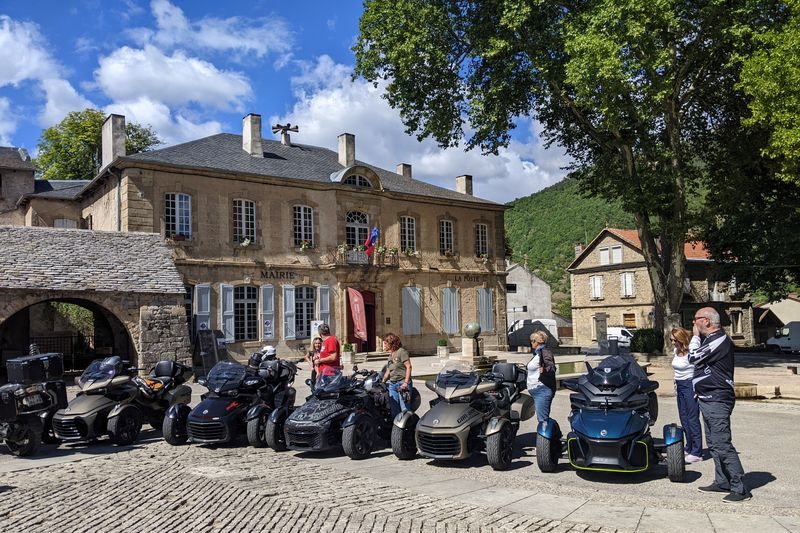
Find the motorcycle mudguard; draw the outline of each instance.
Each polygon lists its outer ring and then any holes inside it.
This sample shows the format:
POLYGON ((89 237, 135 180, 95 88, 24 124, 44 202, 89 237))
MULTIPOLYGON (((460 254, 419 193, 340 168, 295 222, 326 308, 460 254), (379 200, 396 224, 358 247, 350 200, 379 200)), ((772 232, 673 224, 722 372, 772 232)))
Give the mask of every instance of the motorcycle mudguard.
POLYGON ((353 425, 357 422, 359 417, 362 416, 362 413, 358 411, 353 411, 355 412, 350 413, 342 424, 342 429, 353 425))
POLYGON ((246 421, 254 420, 262 416, 262 414, 266 412, 270 412, 269 407, 263 404, 258 404, 260 405, 255 405, 249 408, 246 415, 246 421))
POLYGON ((550 418, 539 423, 537 427, 537 434, 549 439, 560 438, 561 434, 560 428, 556 420, 550 418))
POLYGON ((491 435, 499 432, 505 424, 510 424, 510 421, 504 417, 494 417, 489 420, 484 433, 487 437, 491 435))
POLYGON ((166 412, 165 417, 173 419, 186 420, 191 410, 188 404, 182 403, 178 404, 174 404, 169 407, 166 412))
POLYGON ((120 415, 123 411, 127 409, 131 409, 138 410, 136 406, 129 404, 117 404, 111 411, 108 416, 109 420, 120 415))
POLYGON ((168 392, 165 399, 167 399, 170 406, 177 404, 187 404, 191 403, 191 397, 192 393, 191 388, 185 385, 180 385, 173 390, 169 391, 168 392))
POLYGON ((283 424, 289 416, 289 409, 285 406, 273 410, 268 418, 275 424, 283 424))
POLYGON ((393 425, 401 429, 411 428, 415 427, 419 419, 418 415, 412 411, 406 411, 400 414, 393 420, 393 425))
POLYGON ((679 442, 683 441, 684 432, 682 428, 673 423, 664 425, 663 429, 664 441, 666 446, 679 442))

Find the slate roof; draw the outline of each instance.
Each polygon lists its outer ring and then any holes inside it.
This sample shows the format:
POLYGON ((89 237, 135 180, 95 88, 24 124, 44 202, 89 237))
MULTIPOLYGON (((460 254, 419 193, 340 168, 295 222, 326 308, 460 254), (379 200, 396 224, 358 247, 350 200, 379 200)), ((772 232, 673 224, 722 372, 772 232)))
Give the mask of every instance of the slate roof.
POLYGON ((35 168, 26 150, 13 147, 0 147, 0 168, 19 170, 25 170, 34 171, 35 168))
POLYGON ((29 197, 34 197, 58 199, 66 199, 70 200, 75 198, 78 193, 91 181, 89 180, 52 180, 36 179, 34 182, 34 192, 27 195, 29 197))
POLYGON ((183 294, 185 290, 181 276, 174 264, 171 253, 158 233, 108 232, 37 227, 0 226, 0 289, 31 289, 40 290, 183 294))
MULTIPOLYGON (((242 135, 223 133, 157 150, 121 157, 119 161, 148 162, 174 166, 191 167, 325 183, 332 183, 330 176, 344 168, 339 164, 337 152, 322 147, 300 144, 284 145, 278 141, 262 139, 264 158, 253 157, 242 149, 242 135)), ((376 172, 381 180, 385 190, 438 198, 493 205, 500 204, 440 187, 412 178, 406 178, 394 172, 357 160, 354 164, 365 166, 376 172)))

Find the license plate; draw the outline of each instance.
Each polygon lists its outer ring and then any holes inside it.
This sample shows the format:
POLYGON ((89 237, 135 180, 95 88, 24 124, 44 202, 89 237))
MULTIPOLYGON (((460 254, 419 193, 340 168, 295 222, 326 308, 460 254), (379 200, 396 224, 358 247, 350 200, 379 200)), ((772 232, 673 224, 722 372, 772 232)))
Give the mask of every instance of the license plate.
POLYGON ((43 399, 38 395, 33 396, 29 396, 22 399, 22 404, 28 407, 32 407, 40 405, 44 403, 43 399))

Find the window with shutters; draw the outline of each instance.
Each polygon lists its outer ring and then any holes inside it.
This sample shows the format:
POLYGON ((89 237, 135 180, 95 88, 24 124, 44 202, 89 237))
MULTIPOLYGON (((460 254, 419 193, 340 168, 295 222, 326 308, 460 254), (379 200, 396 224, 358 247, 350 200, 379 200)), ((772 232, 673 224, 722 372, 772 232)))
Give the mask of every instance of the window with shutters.
POLYGON ((256 287, 252 286, 236 286, 233 293, 234 313, 234 338, 236 342, 254 340, 258 340, 258 291, 256 287))
POLYGON ((403 252, 416 252, 417 248, 416 241, 416 222, 415 218, 408 216, 400 216, 400 250, 403 252))
POLYGON ((402 287, 402 329, 404 335, 419 335, 422 333, 421 328, 421 290, 417 287, 402 287))
POLYGON ((190 239, 192 235, 191 226, 191 196, 183 193, 167 193, 165 196, 165 236, 170 238, 175 237, 181 237, 185 239, 190 239))
MULTIPOLYGON (((194 331, 211 329, 210 319, 211 307, 211 289, 210 284, 199 284, 195 286, 194 303, 196 317, 194 323, 194 331)), ((224 326, 220 324, 220 330, 224 326)))
POLYGON ((602 276, 590 276, 589 280, 590 284, 590 296, 592 300, 598 300, 603 299, 603 280, 602 276))
POLYGON ((599 257, 600 265, 606 265, 610 264, 610 252, 608 247, 602 247, 604 248, 599 248, 599 257))
POLYGON ((314 248, 313 227, 313 210, 310 206, 297 205, 293 207, 293 233, 294 245, 298 247, 314 248))
POLYGON ((346 221, 345 230, 346 244, 353 246, 363 245, 367 239, 369 232, 368 214, 358 211, 351 211, 346 214, 346 221))
POLYGON ((493 332, 495 329, 493 291, 491 288, 477 288, 477 296, 478 322, 481 328, 482 332, 493 332))
POLYGON ((300 286, 295 288, 295 334, 297 339, 308 338, 311 336, 311 322, 314 318, 315 305, 316 299, 316 291, 314 287, 310 286, 300 286))
POLYGON ((454 335, 460 333, 459 320, 459 292, 457 288, 442 288, 440 297, 442 310, 442 328, 443 332, 449 335, 454 335))
POLYGON ((627 328, 636 328, 637 326, 636 321, 636 317, 635 313, 623 313, 623 326, 627 328))
POLYGON ((234 243, 240 244, 245 242, 249 243, 255 243, 256 239, 256 217, 255 202, 249 200, 235 199, 233 202, 233 224, 234 232, 233 237, 234 243))
POLYGON ((620 274, 621 293, 620 294, 622 298, 635 298, 634 272, 624 272, 620 274))
POLYGON ((480 223, 475 225, 475 253, 476 257, 484 257, 488 256, 488 225, 480 223))
POLYGON ((611 264, 617 264, 622 263, 622 245, 611 246, 611 264))
POLYGON ((455 251, 454 248, 454 242, 453 221, 449 220, 440 220, 439 245, 439 250, 442 255, 453 255, 455 251))

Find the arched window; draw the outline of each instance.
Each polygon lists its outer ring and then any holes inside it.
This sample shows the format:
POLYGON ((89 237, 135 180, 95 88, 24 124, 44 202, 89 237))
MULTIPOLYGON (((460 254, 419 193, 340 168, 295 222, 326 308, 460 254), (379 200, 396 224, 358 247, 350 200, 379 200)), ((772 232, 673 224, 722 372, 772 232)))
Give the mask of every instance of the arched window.
POLYGON ((359 211, 352 211, 347 213, 346 218, 346 244, 353 246, 361 245, 364 244, 369 233, 369 223, 367 214, 359 211))
POLYGON ((346 185, 356 186, 357 187, 372 188, 372 183, 364 176, 355 174, 353 175, 347 176, 343 182, 346 185))

